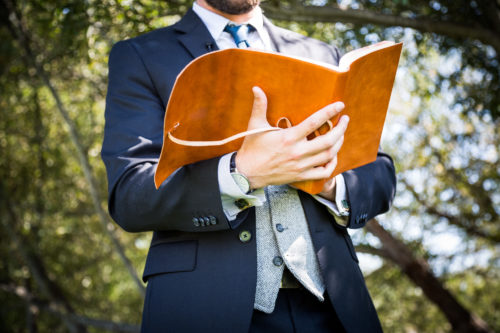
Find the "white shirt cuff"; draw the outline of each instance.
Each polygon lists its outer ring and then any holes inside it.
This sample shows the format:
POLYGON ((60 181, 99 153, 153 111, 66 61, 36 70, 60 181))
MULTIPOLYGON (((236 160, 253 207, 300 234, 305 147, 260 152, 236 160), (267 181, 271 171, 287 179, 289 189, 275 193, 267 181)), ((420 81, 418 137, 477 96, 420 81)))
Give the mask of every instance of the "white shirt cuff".
POLYGON ((221 157, 218 166, 218 178, 219 186, 222 202, 222 208, 228 220, 231 221, 235 219, 238 213, 247 208, 252 206, 261 206, 266 200, 265 194, 263 189, 258 189, 248 194, 245 194, 234 180, 230 173, 230 161, 232 152, 221 157), (237 206, 235 202, 240 199, 244 199, 248 204, 246 208, 242 209, 237 206))
POLYGON ((341 173, 335 177, 336 186, 335 184, 336 189, 335 202, 326 199, 318 195, 312 195, 316 200, 327 207, 328 211, 333 215, 337 223, 341 225, 346 226, 348 221, 349 211, 349 203, 347 199, 347 194, 345 182, 344 178, 341 173))

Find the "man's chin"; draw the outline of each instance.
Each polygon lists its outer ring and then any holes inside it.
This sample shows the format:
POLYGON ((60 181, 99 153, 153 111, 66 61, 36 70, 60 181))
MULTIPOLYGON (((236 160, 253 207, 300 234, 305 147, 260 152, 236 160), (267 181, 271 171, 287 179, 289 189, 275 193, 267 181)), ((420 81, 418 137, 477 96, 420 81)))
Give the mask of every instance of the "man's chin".
POLYGON ((205 0, 207 4, 216 9, 224 13, 232 15, 238 15, 245 14, 249 12, 260 4, 260 0, 205 0))

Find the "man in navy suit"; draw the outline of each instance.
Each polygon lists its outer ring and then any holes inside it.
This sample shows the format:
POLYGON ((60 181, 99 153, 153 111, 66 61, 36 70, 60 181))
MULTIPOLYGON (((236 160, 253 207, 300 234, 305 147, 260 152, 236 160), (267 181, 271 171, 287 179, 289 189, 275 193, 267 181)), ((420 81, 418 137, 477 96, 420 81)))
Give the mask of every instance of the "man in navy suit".
MULTIPOLYGON (((110 54, 105 136, 101 155, 107 167, 110 214, 119 225, 129 232, 154 231, 143 277, 148 283, 142 326, 144 332, 267 332, 319 332, 323 331, 374 332, 382 330, 365 284, 347 228, 361 228, 371 218, 388 210, 395 192, 395 172, 391 158, 380 151, 375 162, 344 173, 327 182, 319 196, 312 196, 285 185, 296 181, 326 178, 332 173, 349 119, 345 115, 329 133, 310 140, 305 137, 344 108, 341 102, 326 106, 292 129, 247 136, 238 152, 184 166, 176 171, 156 191, 153 179, 162 144, 164 112, 177 75, 193 59, 215 49, 249 46, 337 64, 340 53, 332 46, 277 27, 262 16, 257 0, 198 0, 178 23, 116 44, 110 54), (245 24, 246 35, 236 34, 225 28, 245 24), (278 252, 271 262, 265 262, 267 249, 278 252), (287 211, 298 208, 299 215, 287 216, 287 211), (282 247, 287 242, 300 248, 282 247), (296 234, 289 238, 288 229, 296 234)), ((255 86, 253 108, 249 128, 266 126, 267 99, 263 91, 255 86)))

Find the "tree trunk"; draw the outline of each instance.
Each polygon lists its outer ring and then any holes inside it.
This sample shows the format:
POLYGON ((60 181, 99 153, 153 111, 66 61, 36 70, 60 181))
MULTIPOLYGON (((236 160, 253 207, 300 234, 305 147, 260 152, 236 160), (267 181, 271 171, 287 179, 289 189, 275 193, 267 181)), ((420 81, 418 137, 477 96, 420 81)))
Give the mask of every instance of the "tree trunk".
MULTIPOLYGON (((0 198, 4 204, 7 215, 10 220, 10 222, 2 218, 2 225, 8 236, 14 243, 18 252, 28 267, 37 285, 45 296, 49 298, 57 310, 63 313, 72 313, 73 309, 60 287, 54 281, 50 279, 48 275, 42 260, 28 247, 28 243, 23 238, 15 229, 21 224, 6 193, 6 191, 0 187, 0 198)), ((82 325, 68 318, 62 318, 64 323, 70 332, 75 333, 82 333, 87 332, 86 328, 82 325)))
POLYGON ((41 301, 33 295, 24 287, 10 285, 0 284, 0 290, 2 290, 14 294, 27 303, 28 306, 47 311, 55 315, 63 320, 69 320, 84 326, 97 328, 113 332, 125 332, 136 333, 140 332, 140 326, 123 323, 91 318, 72 313, 65 313, 58 310, 56 305, 52 302, 41 301))
POLYGON ((10 0, 0 0, 0 8, 7 8, 9 14, 8 16, 10 21, 7 22, 15 40, 17 40, 24 51, 28 61, 35 69, 38 75, 51 93, 56 103, 57 109, 62 117, 69 131, 70 138, 76 150, 85 178, 87 182, 95 211, 99 218, 105 232, 112 242, 117 253, 128 271, 141 295, 145 297, 145 288, 134 267, 126 255, 124 250, 118 238, 108 226, 111 222, 101 205, 102 201, 99 194, 97 183, 87 156, 79 138, 78 130, 76 126, 62 102, 59 94, 43 67, 36 59, 35 54, 31 49, 28 36, 29 34, 25 28, 20 14, 14 5, 10 0))

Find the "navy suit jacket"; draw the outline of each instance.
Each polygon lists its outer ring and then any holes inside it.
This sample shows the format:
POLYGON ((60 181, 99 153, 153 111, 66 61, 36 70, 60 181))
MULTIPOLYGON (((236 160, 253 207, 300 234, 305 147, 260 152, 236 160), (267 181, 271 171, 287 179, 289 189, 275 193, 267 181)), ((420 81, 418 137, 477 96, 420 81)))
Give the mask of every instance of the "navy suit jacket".
MULTIPOLYGON (((106 165, 109 189, 109 211, 114 220, 124 229, 131 232, 153 231, 153 238, 146 262, 143 278, 148 282, 142 325, 144 331, 174 332, 247 332, 253 311, 256 281, 255 209, 251 208, 242 212, 234 222, 228 222, 222 208, 217 175, 219 157, 181 167, 156 190, 153 179, 162 144, 164 111, 177 75, 191 60, 217 47, 205 26, 193 11, 189 10, 178 23, 129 40, 118 42, 112 49, 109 60, 109 83, 105 114, 106 120, 102 157, 106 165), (248 231, 252 237, 244 242, 238 237, 242 231, 248 231), (206 224, 193 223, 194 218, 206 220, 206 224)), ((329 297, 342 323, 348 332, 374 332, 382 330, 365 284, 351 240, 345 228, 337 225, 324 206, 315 201, 309 194, 299 192, 329 297)), ((369 165, 344 173, 351 210, 348 227, 360 228, 371 218, 388 210, 395 191, 395 173, 392 161, 386 154, 379 153, 377 160, 369 165)), ((337 64, 340 56, 337 49, 326 44, 277 27, 264 20, 276 51, 337 64)))

